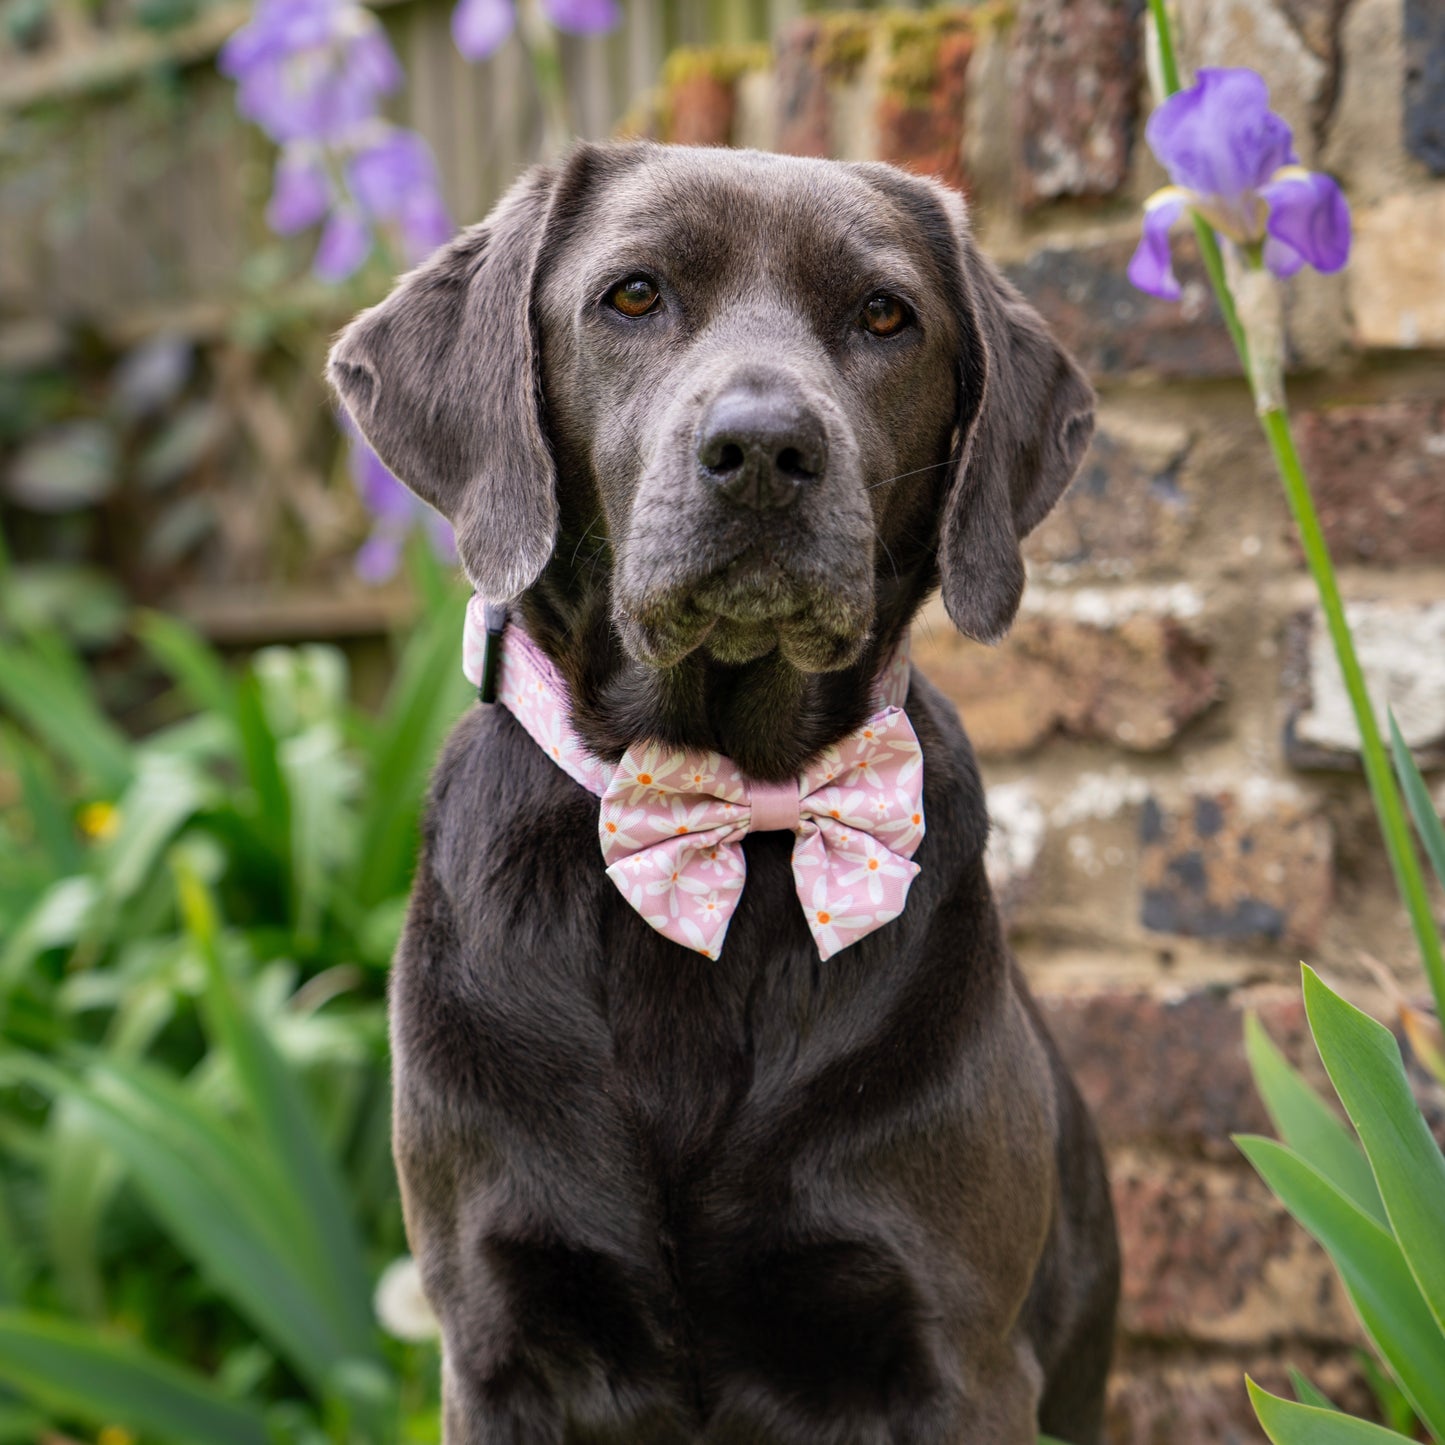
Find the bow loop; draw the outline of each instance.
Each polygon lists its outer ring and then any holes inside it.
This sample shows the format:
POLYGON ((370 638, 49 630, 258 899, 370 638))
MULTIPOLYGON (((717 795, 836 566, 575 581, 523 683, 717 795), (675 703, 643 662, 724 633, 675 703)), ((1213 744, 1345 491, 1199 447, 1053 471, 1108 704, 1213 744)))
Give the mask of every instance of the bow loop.
POLYGON ((921 748, 903 709, 890 706, 815 760, 794 785, 749 785, 725 758, 652 745, 627 751, 604 792, 598 834, 608 875, 644 920, 663 934, 709 957, 718 957, 747 876, 742 841, 747 833, 794 825, 793 873, 805 918, 824 959, 900 914, 918 867, 910 859, 922 838, 921 748))

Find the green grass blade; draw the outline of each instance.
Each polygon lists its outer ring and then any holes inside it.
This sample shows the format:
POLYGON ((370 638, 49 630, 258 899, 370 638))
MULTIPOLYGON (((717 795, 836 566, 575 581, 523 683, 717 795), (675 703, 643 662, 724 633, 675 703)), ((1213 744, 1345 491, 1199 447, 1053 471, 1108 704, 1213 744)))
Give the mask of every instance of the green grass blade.
POLYGON ((1268 1114, 1282 1140, 1384 1227, 1388 1221, 1367 1158, 1345 1124, 1291 1065, 1273 1043, 1255 1014, 1248 1014, 1245 1021, 1245 1048, 1254 1081, 1268 1114))
POLYGON ((228 720, 239 732, 236 687, 221 658, 194 630, 176 618, 162 613, 148 611, 141 614, 136 626, 137 636, 156 661, 179 687, 189 702, 199 711, 212 712, 228 720))
POLYGON ((475 692, 460 671, 457 647, 462 625, 463 605, 454 595, 447 604, 432 611, 408 641, 370 746, 371 774, 360 827, 354 901, 366 909, 407 890, 417 848, 417 821, 436 754, 447 731, 460 715, 475 692))
POLYGON ((1389 717, 1392 754, 1408 807, 1437 879, 1445 888, 1445 826, 1437 814, 1425 781, 1391 711, 1389 717))
POLYGON ((1425 1303, 1395 1239, 1313 1167, 1288 1147, 1270 1139, 1244 1136, 1235 1141, 1280 1201, 1330 1255, 1369 1338, 1436 1437, 1445 1441, 1445 1341, 1425 1303))
MULTIPOLYGON (((1390 1031, 1331 991, 1308 966, 1304 970, 1304 992, 1307 1013, 1322 1060, 1367 1152, 1396 1239, 1445 1340, 1445 1158, 1434 1140, 1411 1091, 1397 1043, 1390 1031)), ((1434 1425, 1437 1435, 1443 1434, 1439 1418, 1434 1425)))
POLYGON ((178 1445, 267 1445, 268 1437, 261 1414, 249 1405, 227 1399, 202 1377, 135 1345, 114 1340, 85 1327, 39 1315, 0 1312, 0 1380, 48 1410, 82 1420, 93 1426, 121 1423, 134 1432, 178 1445))
POLYGON ((15 728, 2 727, 0 736, 19 782, 25 808, 29 815, 36 841, 44 853, 55 876, 78 872, 84 865, 84 854, 72 819, 70 803, 58 780, 48 757, 15 728))
POLYGON ((1246 1376, 1250 1398, 1261 1425, 1273 1445, 1381 1445, 1385 1442, 1398 1442, 1405 1438, 1383 1427, 1328 1409, 1286 1401, 1264 1391, 1246 1376))
POLYGON ((1321 1409, 1337 1411, 1338 1407, 1303 1375, 1298 1369, 1291 1367, 1288 1372, 1298 1403, 1321 1409))
POLYGON ((211 1283, 319 1392, 333 1367, 349 1353, 335 1331, 289 1193, 266 1157, 244 1145, 225 1121, 157 1069, 111 1060, 94 1063, 86 1080, 78 1079, 42 1060, 22 1057, 11 1066, 44 1089, 75 1101, 95 1136, 116 1155, 153 1215, 211 1283))
POLYGON ((375 1352, 370 1280, 350 1204, 296 1076, 243 1004, 225 971, 219 953, 217 916, 209 895, 195 874, 178 860, 176 874, 182 914, 188 932, 206 966, 205 1009, 209 1034, 224 1050, 232 1064, 246 1107, 294 1202, 290 1213, 298 1233, 296 1244, 311 1259, 321 1285, 316 1300, 330 1318, 332 1331, 348 1357, 367 1358, 375 1352))
POLYGON ((85 777, 90 786, 109 797, 119 794, 129 780, 133 769, 133 751, 130 742, 99 709, 84 684, 55 649, 33 644, 0 643, 0 702, 27 725, 33 734, 45 740, 85 777))

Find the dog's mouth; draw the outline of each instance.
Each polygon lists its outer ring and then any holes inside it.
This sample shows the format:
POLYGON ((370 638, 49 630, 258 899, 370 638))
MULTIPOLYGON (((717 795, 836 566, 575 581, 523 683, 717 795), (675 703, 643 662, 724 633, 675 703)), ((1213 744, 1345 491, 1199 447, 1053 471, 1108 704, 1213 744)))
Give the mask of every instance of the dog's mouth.
POLYGON ((779 648, 790 663, 807 673, 837 670, 855 661, 872 626, 873 598, 866 571, 852 577, 834 575, 812 558, 795 556, 770 538, 751 541, 729 558, 693 576, 647 592, 635 600, 619 597, 619 616, 626 646, 635 656, 656 667, 672 666, 699 647, 720 663, 739 664, 753 661, 779 648))

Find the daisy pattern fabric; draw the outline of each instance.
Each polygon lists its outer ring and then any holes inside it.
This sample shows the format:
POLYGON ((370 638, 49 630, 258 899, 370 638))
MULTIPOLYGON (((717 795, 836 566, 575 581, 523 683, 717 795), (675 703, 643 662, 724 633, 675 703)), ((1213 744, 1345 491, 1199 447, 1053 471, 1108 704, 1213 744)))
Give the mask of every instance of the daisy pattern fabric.
MULTIPOLYGON (((924 835, 921 746, 902 706, 910 678, 906 644, 898 649, 878 682, 878 710, 864 724, 821 754, 792 782, 774 785, 748 781, 730 759, 651 743, 629 749, 616 768, 589 754, 568 723, 565 686, 552 665, 520 629, 510 624, 504 632, 496 695, 558 766, 602 799, 598 837, 609 877, 646 922, 669 938, 711 959, 719 956, 747 877, 742 840, 750 831, 793 831, 792 867, 800 905, 823 960, 900 915, 919 867, 911 860, 924 835)), ((474 597, 468 609, 463 661, 467 677, 480 681, 485 641, 483 603, 474 597)))

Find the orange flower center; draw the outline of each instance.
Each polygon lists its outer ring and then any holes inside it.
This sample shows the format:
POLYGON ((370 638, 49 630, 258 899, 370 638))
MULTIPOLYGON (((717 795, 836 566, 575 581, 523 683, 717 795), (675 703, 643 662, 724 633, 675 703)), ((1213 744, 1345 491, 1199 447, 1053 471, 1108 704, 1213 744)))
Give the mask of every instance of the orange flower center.
POLYGON ((817 920, 820 925, 827 925, 831 920, 831 915, 825 911, 819 911, 817 914, 817 920))
POLYGON ((616 834, 617 830, 617 826, 616 823, 608 821, 605 826, 608 833, 616 834))
POLYGON ((876 858, 870 858, 868 861, 868 868, 872 871, 876 871, 880 865, 876 858))
POLYGON ((653 780, 651 773, 644 772, 637 775, 638 782, 643 785, 650 785, 653 780))

